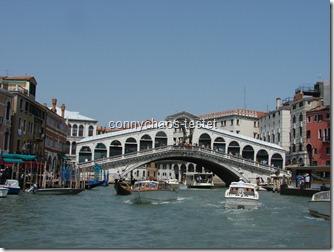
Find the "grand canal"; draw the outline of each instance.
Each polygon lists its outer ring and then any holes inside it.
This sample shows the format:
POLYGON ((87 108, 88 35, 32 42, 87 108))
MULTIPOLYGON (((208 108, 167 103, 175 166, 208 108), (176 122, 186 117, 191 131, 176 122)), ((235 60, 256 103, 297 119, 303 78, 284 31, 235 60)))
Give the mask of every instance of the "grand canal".
POLYGON ((10 195, 6 198, 0 199, 0 224, 1 228, 0 247, 7 248, 330 248, 331 222, 309 216, 307 207, 309 198, 289 196, 283 196, 269 192, 260 192, 260 198, 262 205, 257 209, 250 210, 240 209, 224 209, 224 188, 208 190, 180 190, 177 201, 152 204, 135 204, 125 196, 116 196, 113 188, 111 186, 97 188, 71 196, 42 196, 23 193, 18 196, 10 195))

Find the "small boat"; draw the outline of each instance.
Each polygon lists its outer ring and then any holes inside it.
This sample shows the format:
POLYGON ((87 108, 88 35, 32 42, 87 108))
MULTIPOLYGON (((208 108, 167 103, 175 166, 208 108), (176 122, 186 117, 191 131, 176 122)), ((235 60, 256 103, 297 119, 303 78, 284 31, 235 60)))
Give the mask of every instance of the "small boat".
POLYGON ((91 180, 88 180, 85 186, 85 189, 90 189, 94 188, 98 186, 104 185, 105 181, 103 180, 89 179, 91 180))
POLYGON ((8 189, 8 194, 19 194, 21 188, 20 188, 18 180, 8 179, 7 179, 4 185, 3 186, 3 187, 8 189))
POLYGON ((256 184, 246 183, 241 180, 238 182, 232 182, 229 187, 230 188, 226 190, 225 195, 225 207, 230 208, 242 208, 257 207, 259 202, 259 194, 256 190, 256 184))
POLYGON ((123 180, 121 180, 115 179, 114 186, 115 189, 117 194, 120 195, 127 195, 131 194, 131 184, 123 180))
POLYGON ((79 188, 42 188, 38 189, 36 185, 33 185, 32 187, 25 191, 30 192, 31 192, 35 194, 42 195, 72 195, 77 194, 83 191, 85 189, 79 188))
POLYGON ((134 201, 139 203, 162 202, 174 200, 178 199, 177 198, 177 190, 172 186, 164 181, 142 180, 144 181, 136 181, 132 190, 132 193, 134 201))
POLYGON ((313 194, 311 201, 309 203, 309 211, 312 216, 317 217, 323 218, 327 220, 329 220, 331 215, 331 208, 330 191, 323 191, 313 194))
POLYGON ((210 174, 205 173, 201 174, 202 173, 187 173, 186 175, 185 184, 190 188, 210 188, 214 187, 213 178, 213 174, 209 173, 210 174))
POLYGON ((0 198, 4 198, 7 197, 8 192, 8 188, 6 188, 2 186, 0 186, 0 198))

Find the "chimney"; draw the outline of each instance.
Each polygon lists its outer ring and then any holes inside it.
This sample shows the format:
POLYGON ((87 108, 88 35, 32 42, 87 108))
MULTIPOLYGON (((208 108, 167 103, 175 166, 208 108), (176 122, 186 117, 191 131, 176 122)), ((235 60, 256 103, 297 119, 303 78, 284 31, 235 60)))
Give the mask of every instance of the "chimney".
POLYGON ((56 113, 57 112, 56 107, 57 103, 57 99, 56 98, 52 98, 52 106, 51 111, 55 112, 56 113))
POLYGON ((281 98, 276 98, 276 110, 278 110, 281 106, 282 108, 282 102, 281 98))
POLYGON ((64 117, 65 113, 65 107, 66 109, 65 104, 62 104, 61 107, 61 117, 65 118, 64 117))

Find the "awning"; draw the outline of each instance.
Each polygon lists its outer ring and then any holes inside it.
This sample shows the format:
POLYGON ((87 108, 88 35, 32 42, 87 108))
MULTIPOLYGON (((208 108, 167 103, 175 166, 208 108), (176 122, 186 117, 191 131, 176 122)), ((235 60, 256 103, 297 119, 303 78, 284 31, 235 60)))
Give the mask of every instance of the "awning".
POLYGON ((12 159, 20 159, 24 161, 32 161, 36 160, 36 156, 34 155, 17 154, 11 153, 3 153, 2 155, 3 159, 7 159, 5 158, 12 159))
POLYGON ((6 163, 17 163, 15 164, 19 163, 18 164, 25 162, 21 160, 23 159, 8 158, 3 158, 3 161, 6 163))

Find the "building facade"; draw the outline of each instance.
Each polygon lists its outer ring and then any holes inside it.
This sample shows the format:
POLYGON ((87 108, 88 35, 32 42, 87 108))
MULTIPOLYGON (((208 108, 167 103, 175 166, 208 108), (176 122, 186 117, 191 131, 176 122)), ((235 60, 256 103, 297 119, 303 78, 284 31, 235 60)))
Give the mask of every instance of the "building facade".
POLYGON ((52 101, 52 108, 50 109, 45 105, 46 113, 46 120, 45 143, 45 155, 47 162, 46 168, 48 172, 52 172, 53 178, 57 179, 60 174, 60 170, 62 165, 64 161, 67 136, 68 131, 68 127, 63 116, 65 114, 58 115, 56 109, 57 99, 53 98, 52 101))
POLYGON ((330 166, 331 161, 330 142, 330 106, 320 106, 306 112, 306 118, 306 149, 308 154, 308 158, 311 166, 330 166))
POLYGON ((277 97, 276 102, 276 109, 263 116, 259 120, 259 139, 265 141, 277 144, 281 146, 288 152, 290 149, 290 103, 291 102, 287 101, 283 103, 281 99, 277 97))
POLYGON ((217 128, 221 128, 232 132, 246 136, 255 138, 259 138, 259 118, 263 117, 267 113, 258 111, 245 109, 236 109, 232 110, 205 114, 198 117, 202 120, 203 119, 206 121, 211 121, 215 120, 215 125, 217 128))
POLYGON ((7 77, 0 77, 0 84, 6 87, 13 96, 12 105, 13 112, 11 132, 10 147, 9 151, 13 153, 32 154, 36 155, 40 159, 44 159, 44 144, 46 121, 46 108, 35 100, 37 82, 33 76, 15 76, 11 77, 5 76, 7 77))
POLYGON ((67 125, 67 135, 65 148, 65 152, 69 159, 69 163, 75 164, 76 160, 76 150, 77 142, 84 138, 98 135, 97 134, 97 120, 88 117, 80 114, 81 113, 67 110, 63 104, 60 108, 55 105, 56 112, 59 116, 64 117, 67 125))
POLYGON ((9 152, 10 141, 11 135, 11 128, 12 106, 12 99, 13 95, 4 87, 0 87, 0 153, 3 152, 9 152))

